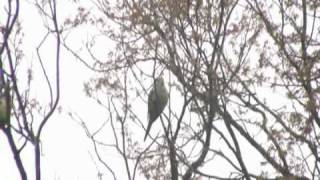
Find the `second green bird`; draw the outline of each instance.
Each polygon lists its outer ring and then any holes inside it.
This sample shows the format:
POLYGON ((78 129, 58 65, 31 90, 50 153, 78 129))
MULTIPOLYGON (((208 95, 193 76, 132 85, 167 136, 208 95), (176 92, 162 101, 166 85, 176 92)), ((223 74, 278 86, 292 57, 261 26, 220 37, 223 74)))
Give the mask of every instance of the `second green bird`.
POLYGON ((0 128, 4 127, 4 126, 9 124, 10 122, 10 112, 11 108, 10 97, 10 90, 9 86, 6 86, 5 89, 4 93, 0 95, 0 128))

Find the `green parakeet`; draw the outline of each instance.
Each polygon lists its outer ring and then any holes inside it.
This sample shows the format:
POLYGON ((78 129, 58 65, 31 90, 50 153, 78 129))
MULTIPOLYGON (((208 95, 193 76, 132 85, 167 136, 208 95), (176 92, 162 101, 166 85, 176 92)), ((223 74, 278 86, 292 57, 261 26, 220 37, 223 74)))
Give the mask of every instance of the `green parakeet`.
POLYGON ((153 87, 150 92, 148 96, 148 124, 145 135, 144 140, 145 142, 147 135, 148 135, 152 125, 155 121, 160 115, 164 109, 168 101, 169 95, 167 90, 165 86, 163 78, 161 76, 157 78, 156 78, 154 82, 153 87))
POLYGON ((5 91, 0 97, 0 127, 2 127, 7 124, 9 124, 10 120, 10 98, 9 89, 10 88, 6 87, 5 91))

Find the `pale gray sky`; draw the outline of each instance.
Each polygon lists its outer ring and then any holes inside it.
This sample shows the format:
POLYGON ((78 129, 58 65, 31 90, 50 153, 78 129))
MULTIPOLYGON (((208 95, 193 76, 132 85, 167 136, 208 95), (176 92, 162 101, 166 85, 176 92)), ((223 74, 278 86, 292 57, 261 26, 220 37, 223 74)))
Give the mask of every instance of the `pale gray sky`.
MULTIPOLYGON (((92 144, 79 124, 68 116, 67 112, 76 112, 82 119, 86 121, 89 128, 93 131, 97 129, 108 117, 107 112, 93 100, 85 96, 83 89, 83 84, 96 74, 89 70, 62 47, 61 56, 61 99, 60 104, 63 109, 62 113, 56 112, 51 118, 42 135, 42 175, 44 180, 52 179, 53 180, 58 179, 79 180, 98 179, 97 174, 97 169, 102 171, 105 174, 104 179, 109 179, 110 175, 107 170, 100 165, 93 153, 93 148, 92 144)), ((32 65, 35 71, 32 93, 31 96, 38 98, 46 103, 48 90, 43 84, 44 80, 40 70, 39 64, 36 58, 35 46, 42 40, 45 30, 43 27, 42 20, 34 6, 33 6, 21 0, 21 5, 20 18, 25 35, 23 47, 26 56, 23 60, 23 65, 28 66, 32 65)), ((0 131, 0 180, 18 180, 20 178, 7 142, 6 137, 0 131)), ((102 154, 107 163, 112 166, 119 179, 126 179, 126 175, 124 169, 123 161, 118 153, 113 151, 104 151, 102 154)), ((76 50, 83 44, 94 30, 94 28, 86 27, 72 32, 68 38, 67 42, 76 50)), ((54 77, 53 65, 54 61, 54 39, 50 39, 42 48, 42 54, 49 72, 51 78, 54 77)), ((34 179, 34 162, 33 147, 28 145, 23 152, 22 157, 26 167, 30 179, 34 179)), ((259 156, 249 145, 247 149, 243 149, 243 153, 244 159, 252 159, 252 164, 250 161, 250 170, 258 172, 265 168, 260 166, 259 156)), ((58 12, 60 19, 60 24, 62 19, 75 13, 75 9, 69 1, 63 4, 58 4, 58 12)), ((266 98, 272 94, 272 98, 267 100, 276 107, 285 104, 283 97, 284 94, 276 94, 269 89, 262 89, 266 98)), ((112 50, 112 45, 107 41, 103 39, 98 42, 102 48, 101 51, 97 47, 95 56, 103 57, 107 54, 106 49, 112 50)), ((229 172, 227 167, 216 161, 210 167, 211 171, 219 172, 223 175, 229 172)), ((138 106, 134 107, 146 126, 146 108, 140 108, 146 104, 141 104, 141 100, 137 100, 138 106)), ((134 136, 142 140, 144 133, 141 127, 134 136)), ((176 98, 180 94, 174 93, 170 95, 175 97, 175 108, 179 107, 176 98)), ((3 13, 3 2, 0 2, 0 12, 3 13)), ((106 141, 110 138, 109 134, 105 134, 106 141)), ((240 138, 241 143, 246 144, 247 142, 240 138)), ((164 79, 168 80, 168 74, 166 74, 164 79)), ((22 75, 19 81, 22 81, 24 77, 22 75)), ((0 24, 4 23, 0 18, 0 24)), ((213 140, 219 142, 218 138, 213 140)), ((83 57, 87 57, 84 52, 83 57)), ((26 71, 22 69, 21 72, 26 71)))

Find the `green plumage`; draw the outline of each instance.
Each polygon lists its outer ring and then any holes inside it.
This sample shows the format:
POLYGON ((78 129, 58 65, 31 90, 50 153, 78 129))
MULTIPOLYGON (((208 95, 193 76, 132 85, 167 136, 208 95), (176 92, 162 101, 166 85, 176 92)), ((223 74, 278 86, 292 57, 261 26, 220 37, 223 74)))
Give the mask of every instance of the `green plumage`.
POLYGON ((144 140, 146 140, 147 135, 148 135, 152 125, 155 121, 160 115, 164 109, 168 101, 169 95, 164 83, 164 81, 162 77, 157 77, 159 78, 155 79, 153 87, 150 92, 148 96, 148 124, 144 140))
POLYGON ((0 128, 10 123, 10 98, 9 87, 6 87, 4 94, 3 93, 0 97, 0 128))

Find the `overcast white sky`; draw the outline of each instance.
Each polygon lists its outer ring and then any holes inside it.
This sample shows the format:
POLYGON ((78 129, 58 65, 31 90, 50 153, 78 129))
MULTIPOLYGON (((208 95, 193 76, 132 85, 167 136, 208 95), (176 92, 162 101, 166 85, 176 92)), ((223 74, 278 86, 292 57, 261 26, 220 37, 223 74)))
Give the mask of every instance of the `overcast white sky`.
MULTIPOLYGON (((91 158, 96 159, 92 153, 93 151, 91 142, 89 141, 81 127, 65 113, 66 111, 77 112, 82 119, 86 120, 93 130, 99 126, 107 117, 106 111, 94 101, 86 97, 83 91, 83 83, 95 74, 86 68, 62 47, 61 58, 61 99, 60 104, 65 111, 61 114, 55 113, 46 127, 42 135, 42 173, 43 179, 60 179, 79 180, 98 179, 96 167, 105 173, 104 179, 108 179, 108 172, 99 165, 96 165, 91 158)), ((24 49, 26 56, 23 60, 28 64, 32 64, 35 69, 35 74, 40 70, 36 56, 34 47, 38 45, 45 33, 43 27, 42 20, 34 7, 27 3, 21 2, 20 18, 25 35, 24 42, 24 49)), ((4 134, 0 132, 0 179, 13 180, 20 179, 14 161, 4 134)), ((121 165, 122 161, 117 153, 112 154, 105 154, 104 158, 108 162, 112 162, 113 167, 119 179, 127 179, 121 165)), ((29 145, 23 152, 23 160, 26 165, 28 174, 30 179, 34 179, 33 165, 34 165, 33 147, 29 145)), ((54 41, 47 42, 42 49, 42 53, 47 67, 53 67, 54 59, 54 41)), ((85 41, 90 29, 84 29, 73 33, 67 40, 75 47, 80 47, 81 43, 85 41)), ((45 98, 47 94, 46 87, 42 87, 44 80, 42 76, 35 75, 34 85, 38 88, 33 88, 33 95, 40 99, 45 98)), ((74 13, 75 7, 70 6, 69 2, 64 4, 58 4, 58 14, 61 19, 74 13)), ((222 174, 229 172, 221 163, 215 169, 222 174)), ((242 153, 250 158, 253 158, 252 153, 242 153)), ((108 42, 101 50, 102 56, 107 46, 108 42)), ((141 108, 142 114, 146 112, 146 108, 141 108)), ((48 68, 49 72, 53 73, 53 69, 48 68)), ((260 169, 256 168, 257 172, 260 169)))
MULTIPOLYGON (((104 179, 108 179, 109 173, 99 165, 95 164, 92 158, 96 161, 92 145, 90 141, 86 136, 84 131, 77 122, 71 119, 65 112, 77 112, 79 116, 87 122, 91 130, 95 130, 107 117, 106 111, 93 100, 85 96, 83 89, 83 83, 91 78, 95 74, 86 68, 62 47, 61 58, 61 99, 60 104, 64 111, 61 113, 56 112, 47 125, 42 135, 42 175, 44 180, 52 179, 85 180, 91 180, 98 179, 97 174, 97 168, 105 173, 104 179)), ((36 56, 34 47, 39 43, 44 34, 42 20, 37 11, 32 5, 21 1, 20 18, 25 35, 23 47, 26 56, 23 60, 25 64, 32 64, 35 70, 35 74, 34 88, 32 92, 35 97, 45 98, 48 92, 43 85, 43 77, 36 75, 39 71, 39 65, 36 56)), ((0 132, 0 180, 16 180, 20 179, 13 157, 3 132, 0 132)), ((117 153, 111 154, 106 153, 104 157, 107 162, 111 162, 119 179, 127 179, 122 167, 122 161, 117 153)), ((33 147, 29 145, 23 152, 22 159, 26 165, 28 174, 30 179, 34 179, 34 162, 33 147)), ((53 39, 46 43, 42 50, 42 53, 47 67, 53 67, 54 59, 54 43, 53 39)), ((89 35, 91 29, 84 29, 80 31, 73 32, 68 41, 75 47, 80 47, 81 43, 84 42, 89 35)), ((75 9, 71 4, 67 2, 63 4, 58 4, 58 13, 61 20, 68 16, 73 14, 75 9)), ((248 148, 243 150, 244 159, 257 159, 252 148, 248 148)), ((216 170, 222 172, 229 172, 222 164, 216 163, 216 170)), ((104 42, 105 44, 98 55, 103 56, 107 47, 111 47, 108 42, 104 42)), ((261 167, 254 161, 251 167, 259 173, 261 167)), ((279 100, 281 96, 278 97, 273 94, 274 102, 277 106, 281 105, 279 100)), ((144 108, 138 113, 146 117, 146 108, 144 108)), ((0 12, 3 13, 3 2, 0 2, 0 12)), ((49 72, 53 73, 53 69, 48 68, 49 72)), ((5 23, 0 18, 0 24, 5 23)), ((265 93, 266 97, 269 93, 265 93)), ((4 17, 1 13, 0 16, 4 17)))

